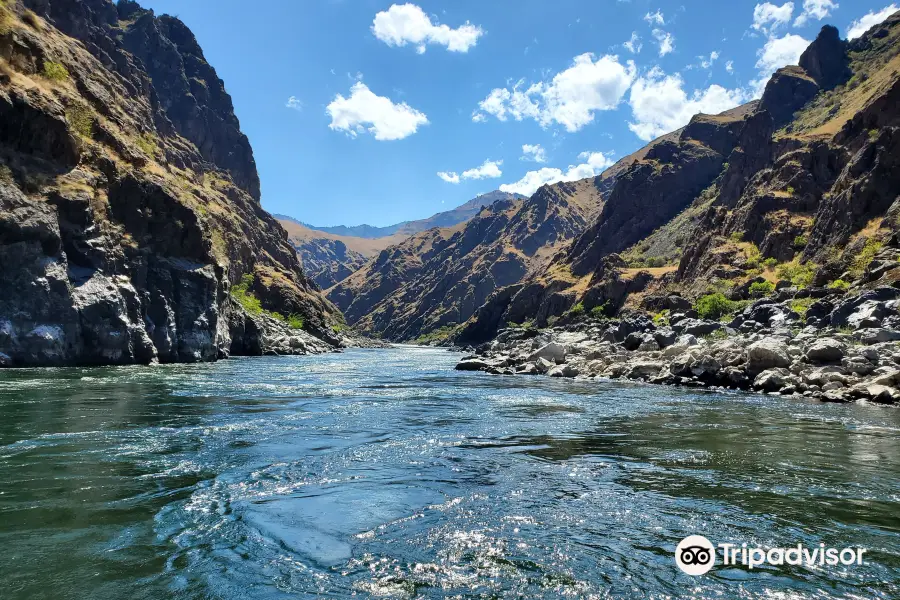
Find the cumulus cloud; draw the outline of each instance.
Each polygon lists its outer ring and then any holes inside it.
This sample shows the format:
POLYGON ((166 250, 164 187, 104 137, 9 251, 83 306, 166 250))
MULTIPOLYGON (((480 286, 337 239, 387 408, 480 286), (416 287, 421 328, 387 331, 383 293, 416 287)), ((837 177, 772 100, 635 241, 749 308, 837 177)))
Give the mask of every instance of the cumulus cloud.
POLYGON ((780 38, 770 38, 763 47, 757 52, 758 58, 756 67, 759 71, 759 78, 751 82, 754 97, 761 96, 770 77, 776 70, 787 65, 796 65, 799 61, 800 56, 811 42, 800 36, 793 34, 786 34, 780 38))
POLYGON ((526 87, 523 79, 510 88, 496 88, 481 102, 472 117, 473 121, 482 121, 490 114, 502 122, 512 118, 518 121, 529 118, 535 120, 544 128, 554 123, 562 125, 570 132, 577 131, 594 120, 594 112, 615 109, 635 78, 635 66, 631 60, 624 65, 620 63, 617 56, 609 55, 597 58, 592 54, 586 53, 574 58, 569 68, 555 75, 551 81, 534 83, 526 87))
POLYGON ((419 127, 429 122, 425 114, 404 103, 396 104, 388 98, 376 95, 363 83, 359 81, 352 86, 350 96, 346 98, 339 93, 326 108, 326 113, 332 118, 329 126, 332 130, 345 132, 353 137, 366 132, 373 134, 376 140, 399 140, 416 133, 419 127))
POLYGON ((679 74, 667 75, 657 68, 639 78, 632 87, 629 100, 634 119, 628 126, 642 140, 648 141, 686 125, 694 114, 701 113, 716 114, 737 106, 747 100, 745 91, 741 89, 727 89, 719 85, 714 84, 704 89, 695 90, 689 94, 684 90, 684 82, 679 74))
POLYGON ((454 184, 458 184, 462 180, 477 180, 493 178, 498 178, 502 176, 502 172, 499 167, 503 164, 502 160, 496 161, 486 160, 481 166, 466 170, 461 175, 454 172, 438 172, 437 175, 446 182, 454 184))
POLYGON ((578 158, 584 162, 577 165, 571 165, 564 171, 557 168, 544 167, 538 170, 527 172, 519 181, 509 184, 502 184, 499 190, 510 193, 517 193, 529 196, 533 194, 537 189, 543 185, 566 181, 574 181, 598 175, 615 162, 602 152, 582 152, 578 158))
POLYGON ((898 10, 897 4, 892 4, 877 12, 871 11, 859 19, 852 22, 849 27, 847 33, 847 39, 853 39, 858 38, 875 25, 879 24, 898 10))
POLYGON ((651 32, 659 45, 659 56, 661 57, 672 52, 674 49, 674 38, 671 34, 660 29, 655 29, 651 32))
POLYGON ((405 46, 409 44, 415 45, 419 54, 424 53, 428 44, 443 45, 448 51, 465 53, 477 44, 477 40, 485 33, 481 28, 468 22, 456 29, 433 23, 430 17, 417 5, 408 3, 402 5, 394 4, 388 10, 377 13, 371 29, 376 38, 391 46, 405 46))
POLYGON ((301 111, 303 107, 303 103, 295 96, 291 96, 286 102, 285 106, 294 110, 301 111))
POLYGON ((522 148, 523 155, 520 160, 543 163, 547 162, 545 149, 539 144, 532 145, 528 144, 524 144, 522 148))
POLYGON ((703 69, 707 69, 711 68, 720 55, 718 51, 712 51, 708 57, 702 56, 698 57, 700 61, 699 65, 703 69))
POLYGON ((794 7, 793 2, 787 2, 780 6, 767 2, 761 4, 757 4, 754 8, 752 28, 767 34, 779 27, 787 25, 790 21, 793 13, 794 7))
POLYGON ((801 27, 811 20, 821 20, 830 15, 831 10, 837 9, 840 6, 832 0, 805 0, 803 4, 803 11, 794 22, 794 27, 801 27))
POLYGON ((623 47, 630 51, 631 53, 636 54, 641 52, 642 46, 641 39, 637 32, 633 32, 630 39, 623 43, 623 47))
POLYGON ((663 15, 659 9, 654 13, 648 12, 644 17, 645 21, 652 26, 654 25, 658 25, 660 26, 665 25, 665 20, 663 15))

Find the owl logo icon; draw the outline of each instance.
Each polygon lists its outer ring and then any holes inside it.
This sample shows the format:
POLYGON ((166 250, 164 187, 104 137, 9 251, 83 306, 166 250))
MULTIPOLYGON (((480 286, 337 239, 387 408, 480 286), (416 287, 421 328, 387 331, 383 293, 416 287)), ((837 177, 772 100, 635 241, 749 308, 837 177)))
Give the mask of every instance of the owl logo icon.
POLYGON ((715 547, 708 539, 703 536, 697 535, 692 535, 683 539, 676 548, 675 553, 675 559, 676 563, 681 570, 687 574, 694 576, 702 575, 708 572, 715 564, 715 547))

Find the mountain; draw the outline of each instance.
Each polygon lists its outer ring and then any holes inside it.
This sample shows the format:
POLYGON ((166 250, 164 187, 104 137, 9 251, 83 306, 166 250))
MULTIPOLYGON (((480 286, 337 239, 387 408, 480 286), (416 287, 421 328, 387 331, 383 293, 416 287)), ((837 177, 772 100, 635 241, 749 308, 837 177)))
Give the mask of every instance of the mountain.
POLYGON ((408 236, 397 234, 374 239, 339 235, 311 229, 291 218, 279 216, 278 220, 288 233, 289 239, 299 255, 301 263, 306 271, 321 289, 327 289, 342 281, 387 247, 401 242, 408 236))
POLYGON ((348 321, 363 332, 396 340, 406 340, 465 322, 496 288, 517 282, 530 271, 539 267, 558 249, 580 232, 600 209, 602 199, 598 188, 603 178, 575 183, 562 183, 543 187, 530 198, 509 197, 497 200, 470 220, 451 227, 428 229, 384 250, 364 267, 328 291, 328 297, 343 310, 348 321))
POLYGON ((331 329, 343 320, 337 308, 321 296, 304 273, 284 230, 260 205, 258 176, 252 150, 235 114, 230 96, 189 29, 175 17, 157 16, 129 0, 22 0, 0 3, 0 281, 0 366, 20 366, 207 361, 232 354, 295 353, 328 349, 342 342, 331 329))
POLYGON ((697 115, 676 135, 655 144, 619 174, 595 220, 547 264, 513 287, 497 290, 458 334, 459 342, 486 341, 507 323, 531 320, 542 326, 560 318, 569 320, 586 313, 613 315, 624 309, 666 305, 658 299, 675 293, 691 300, 718 293, 733 301, 746 301, 750 285, 761 291, 772 285, 804 297, 833 294, 830 290, 859 289, 900 280, 900 263, 896 262, 900 183, 900 16, 899 12, 850 43, 839 38, 836 28, 826 25, 795 66, 780 69, 768 82, 761 100, 719 115, 697 115))
MULTIPOLYGON (((318 227, 304 223, 299 223, 308 228, 336 235, 374 239, 398 234, 408 236, 436 227, 450 227, 468 220, 475 216, 482 208, 499 200, 520 199, 525 196, 498 191, 493 191, 477 197, 449 211, 442 212, 425 219, 404 222, 384 227, 378 227, 367 225, 349 226, 318 227)), ((283 215, 275 215, 280 219, 292 219, 283 215)))

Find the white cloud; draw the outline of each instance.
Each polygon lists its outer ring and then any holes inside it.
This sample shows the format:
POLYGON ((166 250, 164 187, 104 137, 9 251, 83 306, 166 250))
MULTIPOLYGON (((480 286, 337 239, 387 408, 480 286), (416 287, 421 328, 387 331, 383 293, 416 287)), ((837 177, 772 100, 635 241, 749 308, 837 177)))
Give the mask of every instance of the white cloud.
POLYGON ((679 74, 667 75, 657 68, 638 79, 632 87, 629 100, 634 119, 628 126, 642 140, 648 141, 686 125, 696 113, 716 114, 737 106, 747 100, 747 93, 741 89, 727 89, 714 83, 705 89, 695 90, 689 95, 684 89, 684 82, 679 74))
POLYGON ((502 160, 496 161, 486 160, 481 166, 464 171, 461 175, 455 172, 438 172, 437 176, 447 183, 458 184, 462 180, 477 180, 493 178, 498 178, 502 176, 502 172, 499 167, 503 164, 502 160))
POLYGON ((291 96, 287 101, 285 105, 288 108, 295 109, 293 110, 301 111, 303 107, 303 103, 295 96, 291 96))
POLYGON ((586 53, 574 58, 569 68, 555 75, 550 82, 537 82, 523 89, 524 81, 520 80, 511 89, 503 88, 494 89, 479 105, 472 117, 474 121, 484 120, 486 114, 493 115, 502 122, 511 117, 518 121, 531 117, 545 128, 556 122, 571 132, 577 131, 594 120, 594 112, 615 109, 627 91, 635 75, 634 62, 628 61, 627 66, 620 63, 617 56, 609 55, 597 58, 592 54, 586 53))
POLYGON ((499 190, 510 193, 517 193, 530 196, 541 186, 562 181, 574 181, 598 175, 615 162, 602 152, 584 152, 579 155, 579 159, 585 162, 578 165, 570 165, 566 171, 556 168, 544 167, 538 170, 527 172, 519 181, 509 184, 502 184, 499 190))
POLYGON ((720 55, 718 51, 712 51, 708 57, 702 56, 698 57, 700 60, 700 67, 704 69, 710 69, 720 55))
POLYGON ((751 81, 752 94, 755 99, 761 96, 770 77, 777 69, 789 65, 796 65, 799 61, 800 56, 811 42, 795 34, 786 34, 780 38, 770 38, 763 47, 757 51, 758 59, 755 66, 759 71, 759 78, 751 81))
POLYGON ((804 25, 811 19, 821 20, 830 15, 830 11, 836 9, 840 6, 832 0, 805 0, 803 4, 803 11, 794 22, 794 27, 800 27, 804 25))
POLYGON ((671 34, 659 29, 655 29, 651 32, 659 44, 659 56, 661 57, 672 52, 674 49, 674 38, 671 34))
POLYGON ((476 180, 492 178, 497 178, 502 176, 502 172, 498 167, 503 164, 503 160, 495 161, 486 160, 481 166, 467 170, 462 173, 461 178, 467 180, 474 179, 476 180))
POLYGON ((859 19, 852 22, 849 27, 847 33, 847 39, 853 39, 858 38, 875 25, 879 24, 898 10, 898 6, 894 3, 877 12, 871 11, 859 19))
POLYGON ((630 39, 623 43, 623 47, 630 51, 631 53, 636 54, 641 52, 642 46, 641 39, 637 32, 633 32, 630 39))
POLYGON ((410 3, 400 5, 394 4, 388 10, 377 13, 373 22, 372 31, 377 38, 390 46, 404 46, 408 44, 415 44, 417 53, 425 53, 427 44, 435 44, 445 46, 449 51, 465 53, 477 44, 477 39, 485 33, 481 28, 467 22, 454 30, 446 25, 438 25, 432 22, 430 17, 419 7, 410 3))
POLYGON ((794 7, 793 2, 787 2, 780 6, 767 2, 756 5, 754 9, 752 28, 767 34, 776 29, 789 23, 793 13, 794 7))
POLYGON ((411 107, 405 103, 395 104, 388 98, 376 95, 363 83, 358 81, 351 88, 351 94, 347 99, 338 93, 335 98, 326 108, 326 112, 332 120, 329 126, 332 130, 343 131, 354 137, 358 134, 367 131, 375 136, 375 140, 399 140, 416 133, 418 127, 429 123, 425 114, 411 107))
POLYGON ((725 67, 726 71, 729 73, 733 73, 734 70, 733 65, 733 61, 730 60, 726 62, 725 67))
POLYGON ((547 162, 545 149, 539 144, 531 145, 526 143, 522 148, 523 155, 520 160, 535 162, 539 163, 543 163, 547 162))
POLYGON ((665 20, 663 15, 659 9, 654 13, 647 13, 644 17, 645 21, 652 26, 654 25, 658 25, 660 26, 665 25, 665 20))

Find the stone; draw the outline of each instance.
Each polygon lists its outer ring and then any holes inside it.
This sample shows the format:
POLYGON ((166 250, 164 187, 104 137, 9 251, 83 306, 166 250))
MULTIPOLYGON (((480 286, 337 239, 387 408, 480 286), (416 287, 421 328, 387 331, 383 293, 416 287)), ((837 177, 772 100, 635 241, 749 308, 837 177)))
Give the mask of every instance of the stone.
POLYGON ((644 379, 658 375, 664 366, 663 363, 652 361, 641 361, 639 362, 631 363, 627 372, 627 377, 633 379, 644 379))
POLYGON ((544 374, 551 370, 552 368, 556 366, 554 363, 540 356, 535 362, 535 366, 538 373, 544 374))
POLYGON ((880 343, 896 341, 900 340, 900 332, 879 327, 866 328, 860 332, 860 340, 865 344, 871 345, 880 343))
POLYGON ((687 334, 697 336, 703 336, 708 335, 717 331, 723 327, 722 323, 715 321, 695 319, 684 319, 673 325, 673 329, 680 334, 687 334))
POLYGON ((846 346, 842 343, 832 338, 823 338, 812 344, 806 352, 806 356, 811 362, 818 363, 829 363, 838 362, 844 357, 846 346))
POLYGON ((484 360, 479 358, 472 357, 468 358, 465 358, 456 365, 456 370, 465 371, 477 371, 486 370, 491 366, 484 360))
POLYGON ((11 367, 13 364, 12 358, 4 353, 0 352, 0 367, 11 367))
POLYGON ((895 387, 900 383, 900 371, 896 370, 891 370, 876 377, 871 380, 871 383, 879 385, 895 387))
POLYGON ((638 349, 640 351, 657 351, 661 348, 658 343, 652 334, 645 334, 645 335, 638 349))
POLYGON ((781 368, 790 366, 792 362, 787 351, 787 346, 781 339, 769 337, 753 343, 748 348, 748 365, 751 371, 755 372, 773 368, 781 368))
POLYGON ((542 358, 559 364, 565 362, 566 356, 566 350, 564 346, 554 342, 550 342, 540 348, 531 354, 528 358, 529 361, 535 361, 540 358, 542 358))
POLYGON ((786 377, 790 375, 786 369, 778 368, 764 370, 757 375, 753 382, 754 388, 769 392, 778 390, 785 386, 786 382, 786 377))

